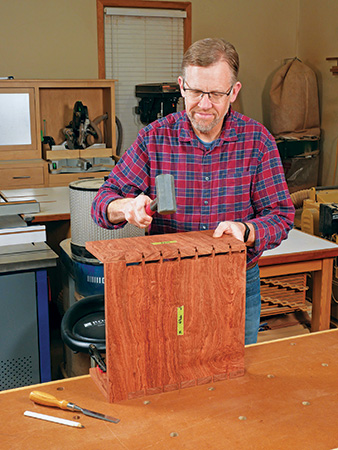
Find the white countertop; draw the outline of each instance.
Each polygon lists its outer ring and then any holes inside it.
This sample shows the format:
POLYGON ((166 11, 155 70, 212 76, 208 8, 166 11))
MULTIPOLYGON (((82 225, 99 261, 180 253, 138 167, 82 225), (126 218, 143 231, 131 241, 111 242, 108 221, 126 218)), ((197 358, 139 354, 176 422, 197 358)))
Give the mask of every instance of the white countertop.
POLYGON ((286 254, 301 253, 312 251, 328 249, 334 248, 335 249, 338 247, 335 243, 319 237, 308 234, 296 229, 292 229, 289 233, 288 238, 282 242, 279 246, 271 250, 265 251, 262 256, 273 256, 286 254))

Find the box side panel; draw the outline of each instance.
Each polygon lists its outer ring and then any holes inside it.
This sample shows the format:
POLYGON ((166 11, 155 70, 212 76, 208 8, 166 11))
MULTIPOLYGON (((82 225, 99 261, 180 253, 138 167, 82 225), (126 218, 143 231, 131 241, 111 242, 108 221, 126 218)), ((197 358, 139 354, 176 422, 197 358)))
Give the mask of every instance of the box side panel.
POLYGON ((244 366, 245 255, 241 253, 230 253, 223 255, 216 255, 147 263, 126 266, 124 262, 105 264, 107 367, 109 399, 115 401, 159 392, 172 390, 243 374, 244 366), (181 313, 183 306, 183 318, 181 313))

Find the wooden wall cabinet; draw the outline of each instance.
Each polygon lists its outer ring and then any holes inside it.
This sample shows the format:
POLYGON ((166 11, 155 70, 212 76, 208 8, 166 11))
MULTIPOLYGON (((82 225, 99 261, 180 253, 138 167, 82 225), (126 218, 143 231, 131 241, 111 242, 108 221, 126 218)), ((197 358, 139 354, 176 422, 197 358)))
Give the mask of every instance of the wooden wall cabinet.
POLYGON ((0 80, 0 118, 2 131, 0 137, 0 189, 27 187, 42 187, 67 185, 72 181, 83 178, 102 177, 110 172, 81 172, 62 174, 52 174, 48 172, 48 160, 54 160, 116 156, 115 107, 115 80, 0 80), (53 137, 57 146, 65 140, 62 130, 73 120, 73 109, 76 101, 80 101, 87 107, 90 120, 107 113, 109 118, 99 124, 106 148, 100 149, 66 150, 50 150, 49 146, 41 144, 43 134, 53 137))

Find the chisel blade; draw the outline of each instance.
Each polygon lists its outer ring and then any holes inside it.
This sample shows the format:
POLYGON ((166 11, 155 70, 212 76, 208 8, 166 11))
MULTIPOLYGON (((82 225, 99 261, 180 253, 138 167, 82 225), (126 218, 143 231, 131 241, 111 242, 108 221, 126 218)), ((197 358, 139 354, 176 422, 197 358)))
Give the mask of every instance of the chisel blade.
POLYGON ((34 402, 42 405, 47 406, 57 407, 64 410, 68 410, 81 412, 85 415, 102 420, 114 423, 119 423, 120 419, 115 418, 110 416, 82 408, 66 400, 59 400, 51 394, 46 393, 38 391, 32 391, 29 396, 30 400, 34 401, 34 402))
POLYGON ((116 418, 103 414, 93 411, 85 409, 73 404, 69 403, 67 406, 69 410, 70 409, 75 410, 81 412, 85 415, 98 419, 103 420, 114 423, 119 423, 120 419, 116 418))

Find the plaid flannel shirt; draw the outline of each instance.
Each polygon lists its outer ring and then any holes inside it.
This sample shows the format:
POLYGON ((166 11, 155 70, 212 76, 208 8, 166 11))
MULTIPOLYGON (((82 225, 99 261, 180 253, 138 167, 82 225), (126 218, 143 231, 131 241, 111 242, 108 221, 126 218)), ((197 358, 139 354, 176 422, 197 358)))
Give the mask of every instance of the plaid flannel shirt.
POLYGON ((263 251, 277 246, 288 234, 293 225, 294 209, 285 180, 284 173, 279 154, 274 138, 263 125, 230 109, 225 119, 220 136, 207 149, 195 135, 185 111, 171 114, 141 129, 135 142, 122 157, 96 195, 92 207, 92 217, 97 224, 105 228, 117 229, 126 223, 112 224, 107 219, 107 206, 113 200, 126 197, 134 197, 143 192, 151 198, 156 198, 155 177, 161 173, 169 173, 174 176, 177 207, 176 213, 171 215, 154 214, 150 230, 150 234, 160 234, 198 230, 215 229, 219 222, 227 220, 251 222, 255 228, 256 240, 254 246, 248 248, 247 262, 250 266, 256 263, 263 251))

